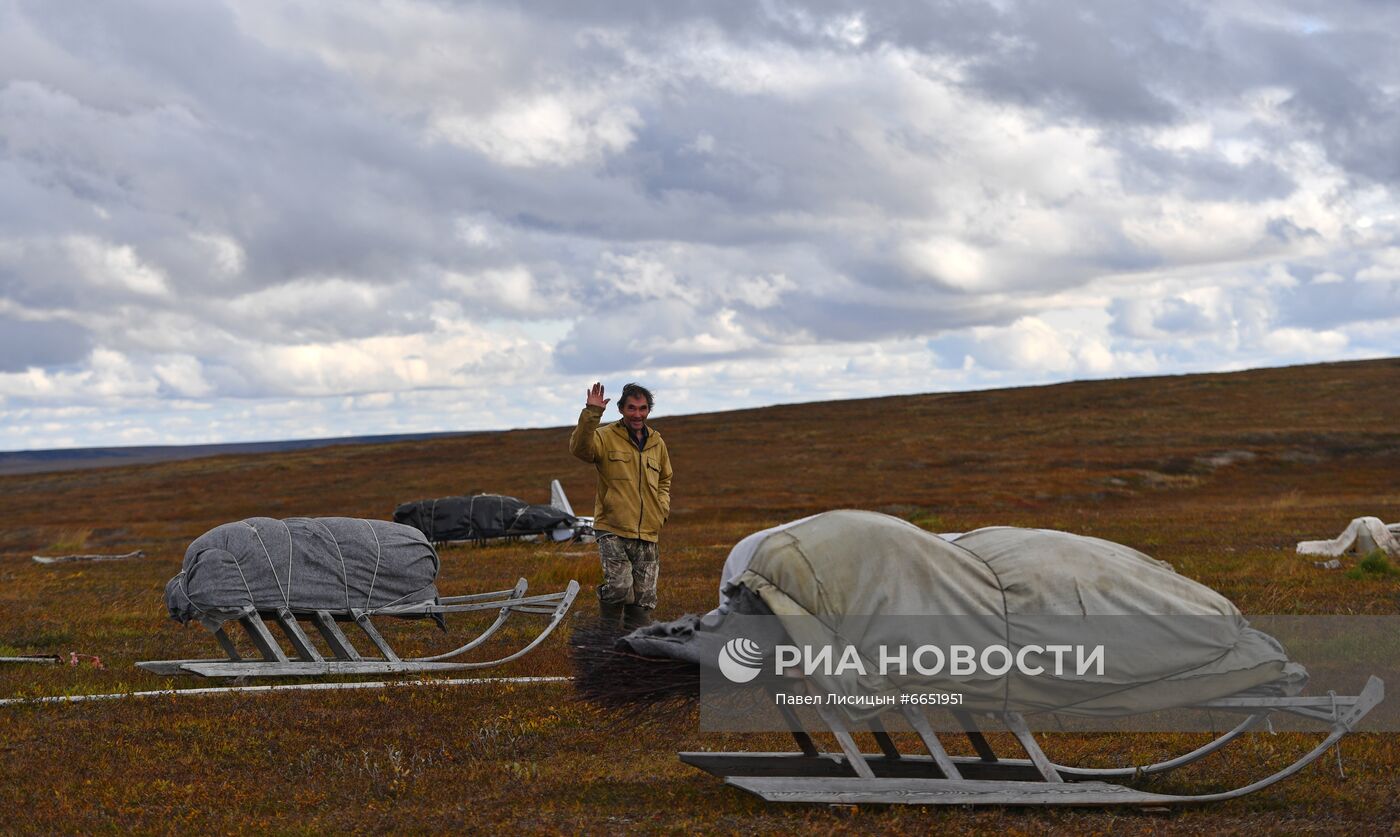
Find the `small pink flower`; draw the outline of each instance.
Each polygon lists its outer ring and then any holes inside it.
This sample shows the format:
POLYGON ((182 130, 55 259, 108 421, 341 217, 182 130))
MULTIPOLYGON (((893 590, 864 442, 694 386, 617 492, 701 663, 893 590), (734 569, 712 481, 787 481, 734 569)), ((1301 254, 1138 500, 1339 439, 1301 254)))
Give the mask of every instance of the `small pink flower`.
POLYGON ((93 666, 99 670, 105 670, 105 665, 101 662, 100 657, 93 655, 81 655, 76 652, 70 652, 69 659, 69 667, 77 667, 80 663, 80 658, 90 660, 93 666))

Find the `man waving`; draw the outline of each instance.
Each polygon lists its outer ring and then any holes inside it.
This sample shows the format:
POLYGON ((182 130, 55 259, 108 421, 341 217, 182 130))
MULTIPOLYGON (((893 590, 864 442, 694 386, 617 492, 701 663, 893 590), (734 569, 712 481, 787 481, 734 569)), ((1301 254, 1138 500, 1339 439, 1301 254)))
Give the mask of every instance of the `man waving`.
POLYGON ((659 533, 669 514, 672 470, 666 443, 646 423, 654 402, 651 391, 633 382, 623 387, 619 407, 623 419, 600 427, 600 421, 608 403, 602 383, 594 383, 587 395, 587 401, 569 441, 572 454, 596 467, 597 477, 594 527, 599 533, 597 540, 604 578, 597 590, 604 625, 615 627, 620 618, 625 628, 635 628, 648 623, 656 602, 659 533))

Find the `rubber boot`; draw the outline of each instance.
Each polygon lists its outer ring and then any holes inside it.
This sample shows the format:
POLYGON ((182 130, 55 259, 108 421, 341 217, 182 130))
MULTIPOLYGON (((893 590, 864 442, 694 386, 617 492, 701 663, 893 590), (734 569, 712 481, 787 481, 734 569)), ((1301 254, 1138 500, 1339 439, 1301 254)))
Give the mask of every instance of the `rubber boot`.
POLYGON ((651 623, 651 618, 650 616, 652 609, 633 604, 627 604, 625 608, 623 622, 623 626, 624 630, 631 631, 651 623))
POLYGON ((599 600, 599 623, 602 628, 611 631, 617 631, 624 617, 624 605, 620 603, 612 603, 599 600))

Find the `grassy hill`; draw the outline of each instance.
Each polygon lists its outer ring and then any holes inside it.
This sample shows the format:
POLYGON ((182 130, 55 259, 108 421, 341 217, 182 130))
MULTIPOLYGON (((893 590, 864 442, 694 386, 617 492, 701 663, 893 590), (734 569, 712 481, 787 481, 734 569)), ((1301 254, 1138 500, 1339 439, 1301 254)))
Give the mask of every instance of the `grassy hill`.
MULTIPOLYGON (((1246 613, 1400 614, 1400 580, 1320 570, 1292 553, 1299 539, 1331 537, 1356 515, 1400 521, 1400 358, 1219 374, 1090 382, 991 391, 829 402, 657 419, 675 464, 673 514, 663 538, 659 618, 710 608, 728 547, 748 532, 820 510, 846 506, 886 511, 938 532, 1001 524, 1056 528, 1105 537, 1141 549, 1227 595, 1246 613)), ((1167 829, 1269 833, 1281 828, 1375 833, 1400 818, 1393 777, 1400 761, 1398 736, 1371 734, 1347 739, 1348 782, 1320 763, 1288 782, 1237 802, 1156 817, 1108 812, 872 809, 850 816, 820 808, 771 808, 676 762, 676 750, 756 747, 755 742, 667 726, 634 731, 590 714, 561 685, 522 685, 163 699, 0 709, 0 803, 39 831, 145 830, 414 831, 485 826, 550 831, 589 828, 878 831, 937 828, 1037 833, 1049 828, 1128 833, 1167 829)), ((559 477, 581 513, 592 507, 593 472, 566 453, 569 426, 0 477, 0 653, 98 654, 106 668, 0 665, 0 698, 211 685, 159 679, 131 667, 136 660, 210 656, 215 647, 201 627, 180 628, 164 617, 159 595, 189 541, 214 525, 250 516, 339 515, 387 518, 399 501, 484 490, 545 502, 549 479, 559 477), (136 550, 150 556, 139 562, 39 566, 30 555, 136 550)), ((523 574, 542 592, 577 577, 586 587, 576 611, 580 619, 595 611, 596 558, 591 546, 516 544, 444 549, 441 588, 446 595, 502 588, 523 574)), ((1224 788, 1290 759, 1310 738, 1253 736, 1237 756, 1158 781, 1153 787, 1185 792, 1224 788)), ((1064 736, 1047 743, 1052 758, 1087 761, 1172 754, 1201 744, 1201 736, 1064 736)), ((566 642, 554 637, 538 651, 495 674, 568 674, 566 642)), ((424 623, 390 625, 405 648, 441 648, 449 641, 424 623)), ((781 738, 756 744, 785 749, 781 738)))
POLYGON ((222 455, 283 452, 349 444, 382 444, 396 441, 421 440, 463 434, 451 433, 415 433, 357 437, 347 437, 216 444, 136 446, 0 451, 0 475, 37 473, 76 469, 99 468, 183 460, 222 455))

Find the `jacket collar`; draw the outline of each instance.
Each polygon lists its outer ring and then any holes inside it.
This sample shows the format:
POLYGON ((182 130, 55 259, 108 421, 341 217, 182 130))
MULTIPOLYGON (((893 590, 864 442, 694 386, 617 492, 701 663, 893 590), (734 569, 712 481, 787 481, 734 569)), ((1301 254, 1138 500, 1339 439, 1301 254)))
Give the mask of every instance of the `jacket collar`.
MULTIPOLYGON (((636 445, 631 436, 630 432, 622 418, 614 422, 611 426, 613 430, 621 435, 633 449, 636 449, 636 445)), ((648 424, 646 426, 647 434, 645 446, 641 449, 645 451, 654 447, 659 443, 659 437, 657 431, 648 424)))

